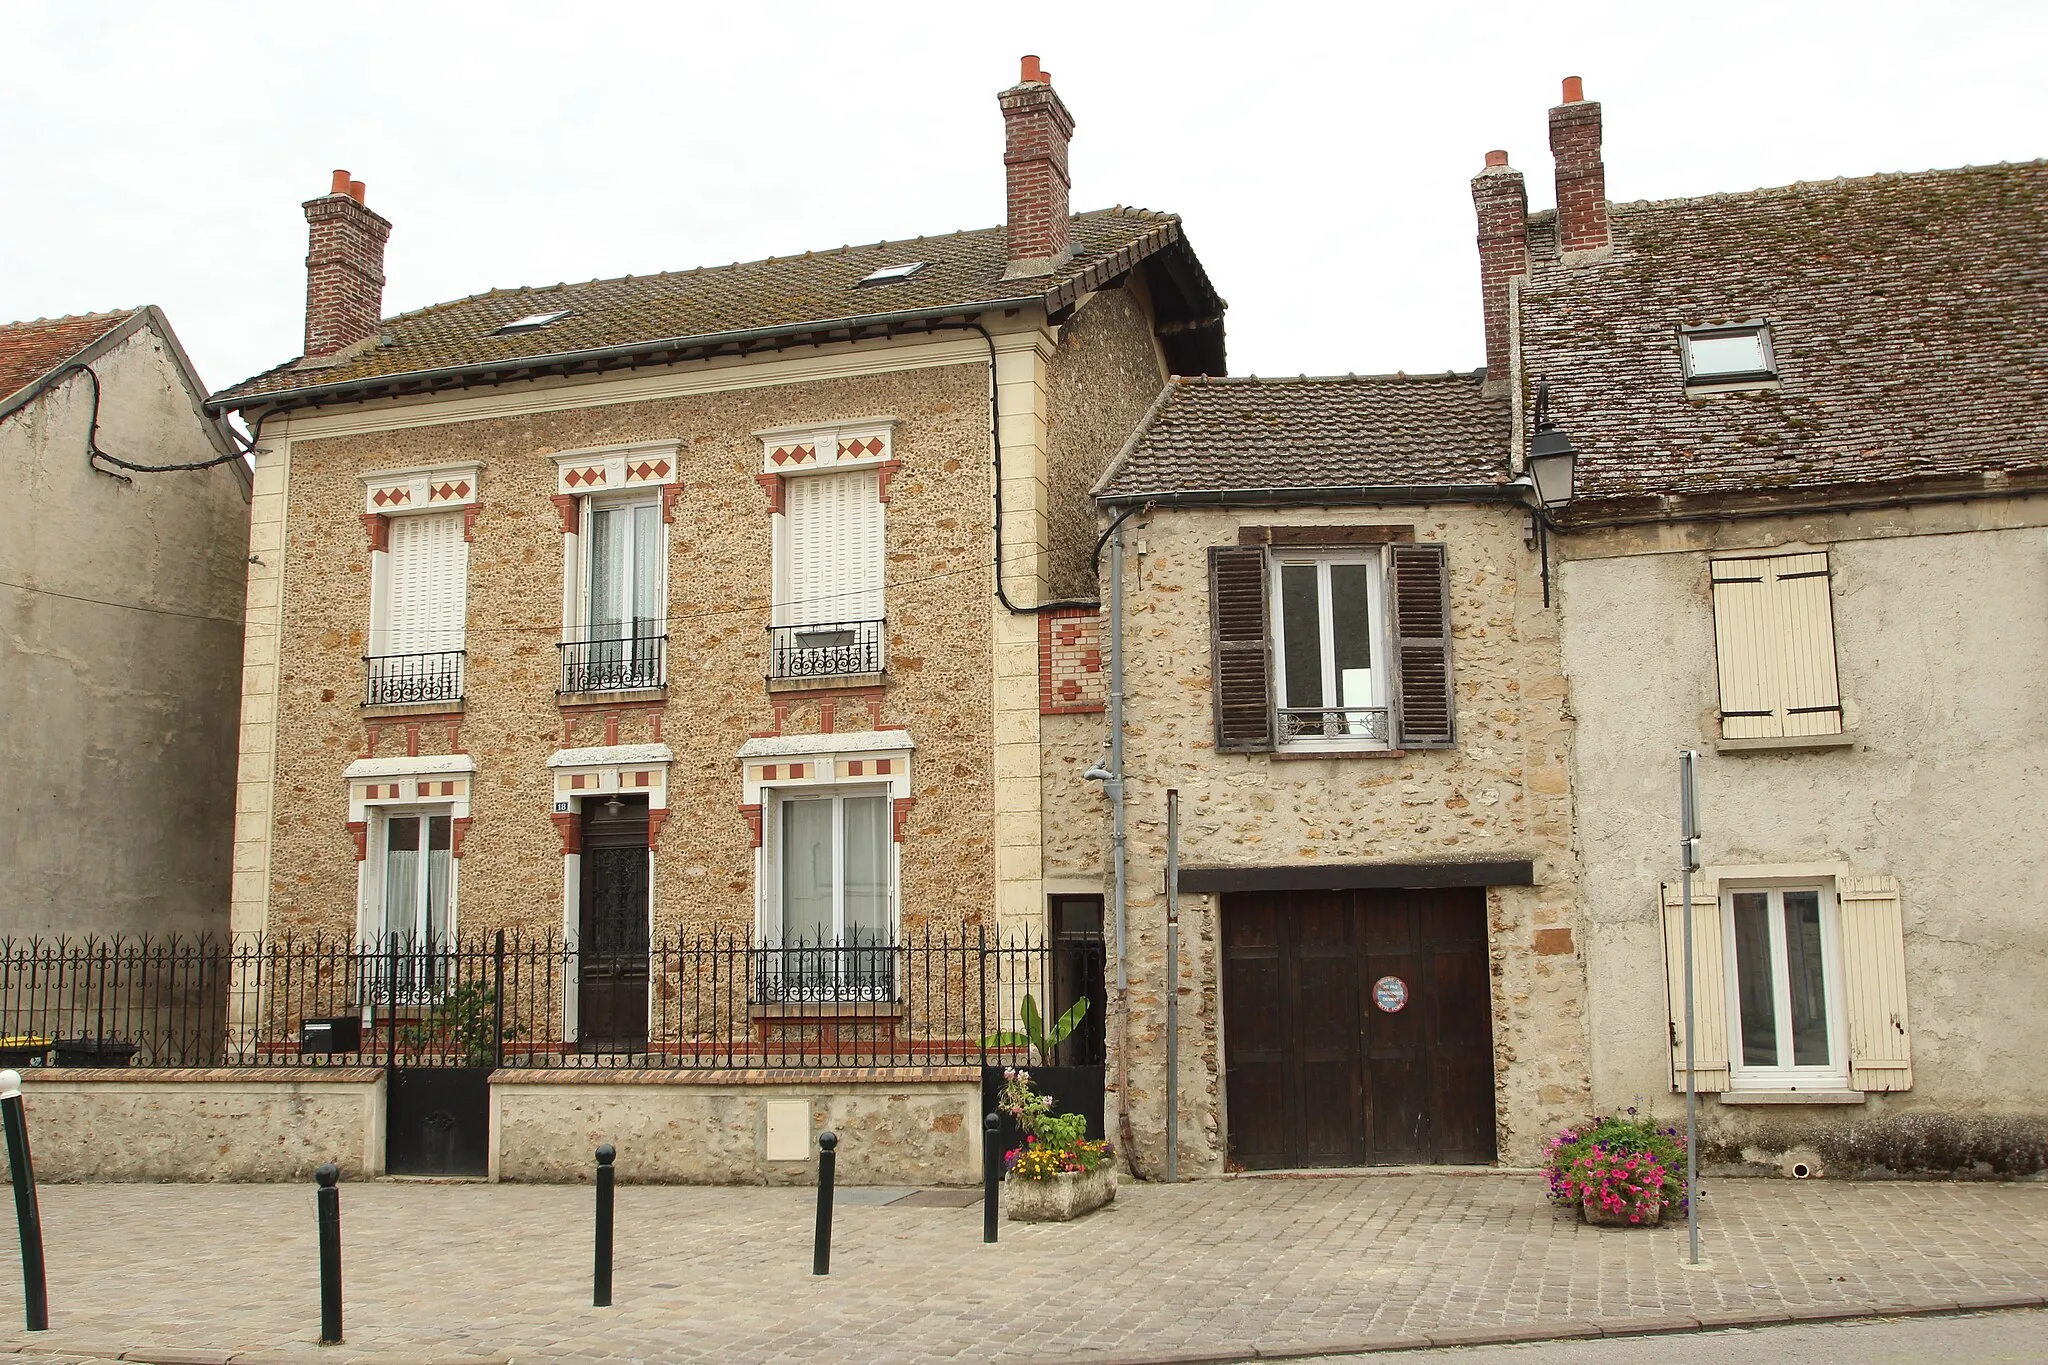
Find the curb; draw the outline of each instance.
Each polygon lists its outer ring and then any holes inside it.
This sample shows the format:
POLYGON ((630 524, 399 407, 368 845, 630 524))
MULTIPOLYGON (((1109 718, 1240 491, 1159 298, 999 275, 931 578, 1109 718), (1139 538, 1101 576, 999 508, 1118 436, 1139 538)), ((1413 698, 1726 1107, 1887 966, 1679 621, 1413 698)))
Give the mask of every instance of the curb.
POLYGON ((1028 1358, 1017 1365, 1240 1365, 1244 1362, 1385 1354, 1433 1349, 1603 1338, 1622 1338, 1810 1323, 1930 1316, 1951 1316, 1983 1312, 2048 1308, 2048 1295, 2018 1292, 2009 1294, 1971 1294, 1952 1298, 1860 1305, 1810 1305, 1652 1318, 1576 1319, 1537 1324, 1449 1329, 1414 1334, 1266 1347, 1254 1342, 1239 1348, 1217 1348, 1161 1353, 1088 1353, 1028 1358))

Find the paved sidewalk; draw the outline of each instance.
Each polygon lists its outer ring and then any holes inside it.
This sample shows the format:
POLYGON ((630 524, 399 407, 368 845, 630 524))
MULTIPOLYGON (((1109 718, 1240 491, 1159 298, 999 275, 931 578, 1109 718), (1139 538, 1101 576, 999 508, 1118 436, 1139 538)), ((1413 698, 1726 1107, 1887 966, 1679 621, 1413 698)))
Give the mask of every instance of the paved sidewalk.
POLYGON ((1220 1359, 1464 1341, 1538 1332, 1571 1335, 2040 1300, 2048 1290, 2048 1185, 1716 1181, 1703 1207, 1707 1270, 1682 1269, 1685 1229, 1594 1230, 1547 1206, 1537 1177, 1483 1172, 1250 1179, 1122 1188, 1114 1206, 1073 1225, 1004 1225, 999 1246, 980 1243, 980 1208, 878 1204, 872 1191, 843 1191, 829 1279, 809 1275, 812 1190, 622 1187, 615 1308, 589 1307, 591 1191, 586 1188, 385 1183, 342 1187, 348 1346, 320 1352, 312 1186, 43 1186, 54 1331, 22 1333, 19 1277, 0 1272, 0 1349, 169 1359, 636 1358, 766 1361, 1220 1359))

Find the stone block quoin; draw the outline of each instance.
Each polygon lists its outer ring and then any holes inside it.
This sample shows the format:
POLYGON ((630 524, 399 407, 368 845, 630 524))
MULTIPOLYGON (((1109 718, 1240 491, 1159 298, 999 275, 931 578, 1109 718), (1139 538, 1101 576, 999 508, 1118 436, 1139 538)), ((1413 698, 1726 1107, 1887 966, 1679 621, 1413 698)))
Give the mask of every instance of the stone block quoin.
POLYGON ((307 359, 330 356, 375 334, 381 320, 384 252, 392 224, 366 207, 364 182, 349 179, 346 170, 336 170, 331 193, 303 204, 309 228, 304 354, 307 359))

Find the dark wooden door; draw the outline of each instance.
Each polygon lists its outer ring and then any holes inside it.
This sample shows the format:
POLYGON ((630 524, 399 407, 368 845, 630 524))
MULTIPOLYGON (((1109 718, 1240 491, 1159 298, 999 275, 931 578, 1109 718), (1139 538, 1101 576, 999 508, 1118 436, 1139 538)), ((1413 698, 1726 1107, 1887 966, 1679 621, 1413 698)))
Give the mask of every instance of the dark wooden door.
POLYGON ((584 1050, 642 1051, 648 1043, 650 912, 647 804, 622 799, 615 810, 608 802, 587 802, 583 816, 578 953, 578 1040, 584 1050))
POLYGON ((1405 1163, 1484 1163, 1495 1159, 1490 996, 1483 889, 1257 893, 1226 897, 1224 908, 1224 1022, 1231 1158, 1250 1168, 1405 1163))

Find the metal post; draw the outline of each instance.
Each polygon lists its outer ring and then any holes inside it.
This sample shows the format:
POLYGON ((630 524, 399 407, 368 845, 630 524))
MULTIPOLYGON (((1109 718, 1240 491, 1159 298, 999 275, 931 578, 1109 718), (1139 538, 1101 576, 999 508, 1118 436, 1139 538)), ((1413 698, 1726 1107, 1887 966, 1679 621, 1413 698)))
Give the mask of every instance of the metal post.
POLYGON ((1179 956, 1178 827, 1179 802, 1177 789, 1168 789, 1167 796, 1166 896, 1167 900, 1166 944, 1166 1130, 1165 1181, 1176 1184, 1178 1168, 1178 1003, 1180 972, 1179 956))
POLYGON ((998 1222, 1002 1158, 999 1139, 1000 1118, 995 1112, 985 1116, 984 1145, 984 1195, 983 1240, 986 1245, 998 1242, 998 1222))
POLYGON ((610 1144, 602 1144, 596 1148, 596 1202, 593 1307, 609 1307, 612 1302, 612 1280, 614 1236, 615 1176, 615 1148, 610 1144))
POLYGON ((505 932, 500 928, 495 935, 493 958, 493 1068, 503 1068, 504 1013, 503 994, 505 950, 505 932))
POLYGON ((12 1070, 0 1071, 0 1116, 3 1120, 17 1215, 23 1272, 26 1329, 32 1331, 49 1330, 45 1256, 19 1074, 12 1070))
POLYGON ((829 1271, 837 1139, 836 1134, 828 1130, 819 1134, 819 1173, 814 1245, 813 1275, 828 1276, 829 1271))
POLYGON ((1687 1152, 1686 1189, 1690 1263, 1700 1263, 1698 1221, 1697 1142, 1695 1054, 1694 952, 1692 873, 1698 869, 1697 751, 1683 750, 1680 756, 1681 811, 1681 876, 1684 994, 1687 1152))
POLYGON ((387 1051, 386 1064, 387 1070, 395 1070, 397 1033, 396 1018, 399 996, 398 976, 399 964, 399 937, 394 931, 390 936, 387 964, 388 972, 386 983, 387 1001, 386 1017, 387 1029, 387 1051))
POLYGON ((341 1344, 343 1339, 341 1243, 338 1183, 339 1171, 334 1163, 325 1163, 315 1171, 320 1267, 321 1316, 320 1345, 341 1344))
POLYGON ((1128 968, 1129 949, 1127 926, 1127 826, 1125 796, 1125 693, 1123 631, 1124 582, 1124 531, 1120 520, 1111 531, 1109 586, 1109 779, 1103 785, 1112 810, 1112 892, 1116 961, 1116 1025, 1115 1034, 1118 1118, 1117 1141, 1133 1176, 1138 1175, 1130 1117, 1129 1053, 1130 999, 1128 968))

